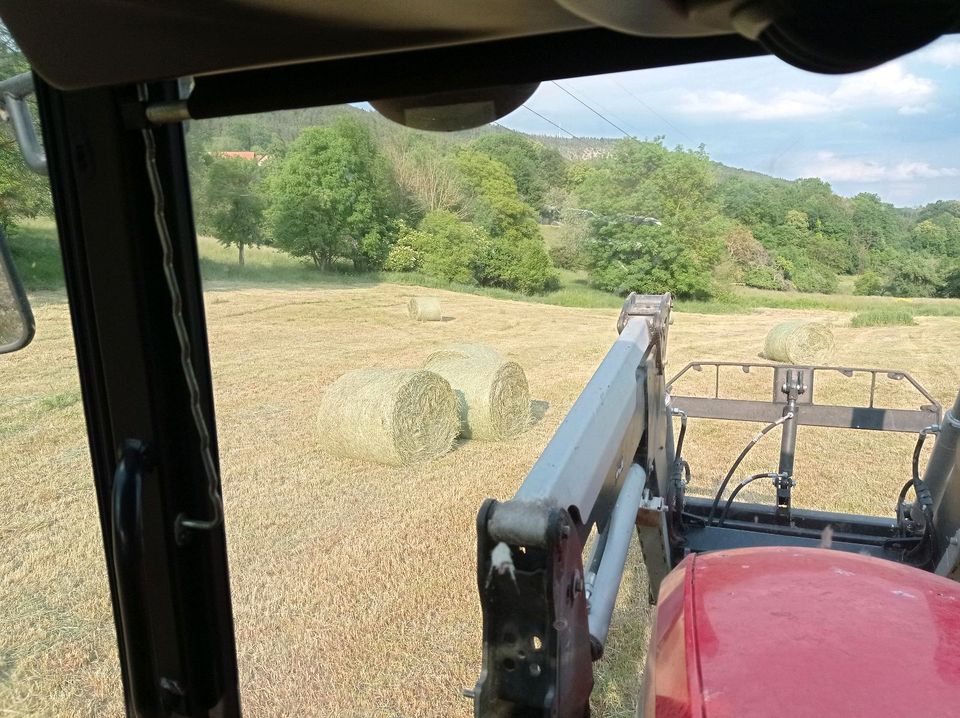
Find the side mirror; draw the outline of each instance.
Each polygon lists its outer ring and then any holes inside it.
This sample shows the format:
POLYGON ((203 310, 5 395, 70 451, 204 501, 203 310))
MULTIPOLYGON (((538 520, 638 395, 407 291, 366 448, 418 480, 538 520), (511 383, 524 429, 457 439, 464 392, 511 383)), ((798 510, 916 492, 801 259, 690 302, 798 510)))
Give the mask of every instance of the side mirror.
POLYGON ((34 337, 35 329, 34 318, 22 284, 16 272, 7 243, 5 233, 0 229, 0 354, 14 352, 28 345, 34 337))
POLYGON ((370 101, 371 106, 382 115, 395 122, 414 129, 447 132, 453 132, 477 127, 497 120, 514 111, 533 95, 540 83, 523 84, 436 93, 417 96, 375 100, 370 101))

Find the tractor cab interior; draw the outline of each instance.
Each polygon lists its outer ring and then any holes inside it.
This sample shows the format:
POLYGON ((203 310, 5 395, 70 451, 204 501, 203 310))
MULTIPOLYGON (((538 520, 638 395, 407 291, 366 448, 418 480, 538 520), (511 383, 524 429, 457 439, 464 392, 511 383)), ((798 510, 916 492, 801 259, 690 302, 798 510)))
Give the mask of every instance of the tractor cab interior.
MULTIPOLYGON (((0 0, 0 14, 33 72, 0 82, 0 96, 27 164, 50 177, 127 716, 240 716, 239 657, 259 639, 239 624, 260 610, 279 616, 299 611, 296 598, 239 613, 232 597, 227 532, 232 506, 221 482, 221 446, 214 404, 211 345, 248 344, 269 384, 273 365, 286 360, 244 334, 215 336, 207 315, 224 313, 205 293, 191 190, 190 131, 204 120, 362 102, 384 117, 411 130, 463 133, 500 120, 524 105, 542 83, 584 76, 771 55, 801 70, 834 75, 871 69, 960 30, 960 7, 954 0, 843 2, 712 0, 550 0, 311 2, 307 0, 121 1, 0 0), (36 103, 43 145, 37 139, 26 98, 36 103)), ((599 363, 516 489, 483 502, 476 521, 476 552, 431 554, 426 536, 398 533, 382 545, 423 545, 423 571, 453 563, 479 592, 478 664, 463 705, 476 716, 589 716, 594 677, 602 668, 614 610, 634 534, 645 566, 644 598, 657 604, 638 715, 819 715, 871 715, 898 700, 894 677, 915 654, 870 668, 891 691, 864 698, 858 714, 834 687, 859 665, 831 653, 822 670, 798 669, 782 680, 792 706, 742 686, 784 650, 778 641, 757 642, 748 656, 728 660, 733 631, 768 594, 740 569, 769 568, 771 599, 756 624, 773 633, 793 600, 804 603, 790 640, 807 643, 781 666, 814 664, 818 645, 803 627, 845 615, 919 616, 918 623, 896 623, 911 651, 940 640, 915 666, 928 690, 918 714, 935 716, 960 684, 956 661, 945 656, 960 634, 960 593, 949 580, 960 577, 960 398, 948 411, 919 378, 899 367, 698 358, 674 373, 668 363, 674 296, 630 293, 599 363), (794 504, 806 430, 856 431, 910 443, 909 471, 879 492, 889 515, 817 510, 794 504), (743 423, 756 431, 714 489, 694 490, 710 454, 692 447, 699 422, 743 423), (741 479, 755 446, 774 446, 775 463, 741 479), (761 480, 774 488, 770 503, 743 501, 761 480), (824 399, 820 388, 848 381, 866 391, 836 390, 840 400, 824 399), (749 399, 725 391, 727 380, 757 387, 749 399), (908 398, 885 404, 888 383, 908 398), (858 596, 837 614, 825 596, 841 601, 858 596)), ((0 234, 0 354, 23 349, 34 337, 34 317, 4 238, 0 234)), ((330 606, 354 605, 357 580, 347 568, 336 581, 310 589, 337 594, 330 606)), ((426 614, 437 595, 421 589, 420 574, 380 578, 414 594, 426 614)), ((316 639, 326 661, 337 655, 338 619, 331 608, 316 639)), ((351 689, 377 691, 377 664, 395 660, 393 649, 363 657, 370 672, 351 689)), ((243 416, 254 422, 273 412, 278 423, 296 420, 265 401, 243 416)), ((402 521, 422 518, 440 527, 449 517, 416 505, 402 521)), ((392 521, 385 499, 368 509, 368 521, 392 521)), ((263 467, 267 494, 283 494, 272 465, 263 467)), ((299 529, 291 523, 288 534, 261 542, 280 552, 299 529)), ((302 341, 319 357, 337 350, 316 337, 302 341)), ((857 644, 874 658, 891 633, 857 644)), ((654 229, 661 219, 631 214, 631 224, 654 229)), ((327 534, 316 561, 340 545, 327 534)), ((271 622, 271 641, 295 640, 271 622)), ((256 448, 244 447, 243 461, 258 463, 256 448)), ((275 690, 249 681, 250 695, 275 690)), ((278 664, 270 675, 280 684, 287 669, 278 664)), ((343 503, 363 492, 348 487, 343 503)))

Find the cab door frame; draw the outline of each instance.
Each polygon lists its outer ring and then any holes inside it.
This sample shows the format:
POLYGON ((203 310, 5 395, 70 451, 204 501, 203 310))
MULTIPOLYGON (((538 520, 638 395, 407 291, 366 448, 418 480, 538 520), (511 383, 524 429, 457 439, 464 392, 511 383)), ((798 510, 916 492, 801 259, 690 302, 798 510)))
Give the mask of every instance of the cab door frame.
POLYGON ((188 380, 185 376, 170 287, 164 272, 161 228, 164 224, 172 246, 172 266, 181 296, 181 314, 196 382, 195 396, 210 435, 210 450, 219 476, 213 399, 203 301, 182 123, 149 126, 141 120, 143 92, 158 100, 177 98, 177 82, 63 92, 35 77, 78 364, 128 716, 240 716, 239 695, 224 523, 211 503, 188 380), (183 529, 183 516, 212 521, 207 529, 183 529), (147 144, 153 139, 152 176, 147 144))

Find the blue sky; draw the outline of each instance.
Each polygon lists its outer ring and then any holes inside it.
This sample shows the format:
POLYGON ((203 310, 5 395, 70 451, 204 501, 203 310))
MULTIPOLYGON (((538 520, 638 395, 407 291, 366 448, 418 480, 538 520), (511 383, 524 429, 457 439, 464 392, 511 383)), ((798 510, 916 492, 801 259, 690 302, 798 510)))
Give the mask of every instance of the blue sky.
MULTIPOLYGON (((723 163, 786 178, 820 176, 844 196, 870 191, 899 206, 916 206, 933 200, 960 198, 960 39, 945 38, 908 56, 869 71, 845 76, 821 76, 795 69, 772 57, 754 58, 564 80, 558 83, 638 139, 664 135, 668 145, 694 146, 703 142, 711 157, 723 163)), ((525 104, 578 136, 623 137, 620 133, 549 81, 525 104)), ((498 123, 525 132, 556 135, 563 133, 522 107, 498 123)))

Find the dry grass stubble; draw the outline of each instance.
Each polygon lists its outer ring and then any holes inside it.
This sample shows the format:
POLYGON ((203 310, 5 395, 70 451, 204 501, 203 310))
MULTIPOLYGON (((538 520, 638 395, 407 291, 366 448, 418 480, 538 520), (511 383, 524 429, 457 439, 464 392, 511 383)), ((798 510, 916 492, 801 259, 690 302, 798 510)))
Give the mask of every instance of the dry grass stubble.
MULTIPOLYGON (((243 700, 247 716, 470 716, 471 709, 458 690, 475 682, 479 661, 480 620, 474 577, 474 517, 483 498, 511 496, 615 337, 616 310, 572 310, 442 292, 454 321, 414 325, 406 316, 407 288, 216 291, 207 295, 243 700), (533 398, 550 404, 542 420, 517 438, 497 443, 466 442, 435 462, 400 468, 329 457, 316 446, 314 418, 321 389, 345 371, 365 366, 420 366, 430 351, 463 339, 491 344, 524 366, 533 398)), ((122 714, 113 633, 80 404, 43 401, 77 390, 66 305, 55 300, 38 307, 38 338, 26 351, 0 360, 0 715, 117 716, 122 714)), ((845 511, 887 512, 908 469, 913 438, 801 429, 797 464, 798 504, 845 511)), ((911 371, 946 403, 959 385, 960 318, 920 318, 916 327, 837 328, 837 363, 896 367, 911 371)), ((646 641, 643 572, 633 550, 593 700, 598 716, 631 715, 646 641)), ((670 335, 671 371, 694 359, 754 360, 768 328, 782 320, 824 318, 822 314, 770 310, 750 315, 724 317, 677 314, 670 335)), ((756 427, 692 421, 687 446, 698 490, 709 493, 756 427)), ((770 436, 742 472, 767 469, 775 458, 776 437, 770 436)), ((743 498, 769 500, 770 487, 758 487, 743 498)), ((904 393, 892 387, 888 397, 905 402, 904 393)))

